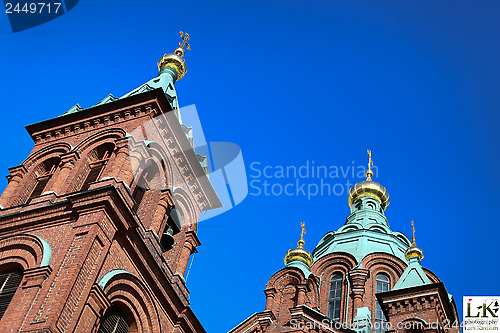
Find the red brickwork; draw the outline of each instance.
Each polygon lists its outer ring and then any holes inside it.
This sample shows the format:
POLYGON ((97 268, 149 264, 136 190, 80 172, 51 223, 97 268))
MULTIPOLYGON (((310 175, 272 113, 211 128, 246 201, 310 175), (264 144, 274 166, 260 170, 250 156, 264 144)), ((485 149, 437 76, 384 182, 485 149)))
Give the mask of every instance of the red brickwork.
POLYGON ((450 301, 442 283, 431 271, 423 269, 433 284, 424 286, 426 291, 433 290, 433 296, 421 296, 422 292, 411 291, 403 289, 396 293, 392 292, 376 294, 376 276, 382 273, 389 277, 391 290, 408 265, 395 256, 384 253, 373 253, 367 256, 357 266, 355 258, 348 254, 339 252, 325 255, 311 266, 311 273, 307 278, 300 269, 293 267, 286 267, 274 274, 269 281, 265 291, 266 299, 265 311, 252 316, 236 327, 230 333, 285 332, 347 332, 353 327, 358 308, 368 307, 372 317, 372 323, 375 318, 376 302, 379 302, 376 295, 397 295, 392 298, 384 296, 382 305, 387 318, 394 328, 403 327, 399 330, 395 329, 390 332, 443 332, 458 333, 452 324, 458 317, 455 303, 450 301), (340 318, 339 324, 348 324, 336 326, 327 316, 331 276, 339 272, 343 277, 340 318), (412 331, 404 328, 404 324, 413 322, 422 323, 422 319, 426 324, 419 330, 412 331), (439 323, 439 328, 433 327, 430 323, 439 323), (404 299, 401 301, 394 301, 394 299, 404 299))
POLYGON ((107 308, 113 305, 122 313, 130 327, 130 332, 205 332, 189 306, 188 292, 182 277, 190 256, 200 243, 196 236, 196 222, 202 211, 220 204, 179 123, 161 90, 155 90, 26 127, 36 144, 22 165, 10 169, 9 182, 0 199, 0 273, 14 270, 23 271, 23 279, 0 323, 0 332, 96 332, 107 308), (182 213, 184 227, 176 231, 174 248, 167 250, 162 248, 159 242, 170 221, 169 215, 173 207, 182 213), (142 177, 149 186, 136 208, 138 199, 133 197, 142 177), (31 194, 40 189, 40 195, 31 194))

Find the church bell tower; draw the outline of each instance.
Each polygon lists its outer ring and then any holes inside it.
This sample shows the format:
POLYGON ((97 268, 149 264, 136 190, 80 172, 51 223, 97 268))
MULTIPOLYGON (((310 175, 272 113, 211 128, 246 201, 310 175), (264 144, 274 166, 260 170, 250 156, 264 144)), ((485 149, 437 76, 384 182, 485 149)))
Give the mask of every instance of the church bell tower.
POLYGON ((34 149, 21 164, 9 169, 8 184, 0 199, 0 332, 205 332, 190 306, 187 289, 183 276, 191 255, 201 243, 197 236, 197 222, 202 212, 220 206, 220 202, 209 181, 200 156, 195 154, 189 128, 182 124, 175 85, 186 73, 185 48, 189 49, 189 35, 181 32, 182 41, 174 53, 164 55, 158 63, 159 75, 120 98, 110 95, 87 109, 77 105, 58 117, 27 126, 27 130, 34 142, 34 149))

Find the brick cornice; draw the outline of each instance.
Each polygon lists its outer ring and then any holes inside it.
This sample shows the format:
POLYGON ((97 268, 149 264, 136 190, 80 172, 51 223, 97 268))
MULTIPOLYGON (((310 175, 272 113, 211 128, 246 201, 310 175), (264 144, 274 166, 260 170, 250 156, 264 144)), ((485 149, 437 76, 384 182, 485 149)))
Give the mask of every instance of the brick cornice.
POLYGON ((155 89, 150 91, 120 99, 113 102, 104 104, 79 111, 26 126, 28 132, 36 144, 49 142, 96 128, 111 126, 128 120, 134 118, 146 115, 155 116, 161 109, 165 112, 171 111, 172 109, 162 89, 155 89))
POLYGON ((452 323, 456 319, 454 313, 448 294, 442 282, 429 284, 414 287, 390 291, 376 294, 378 302, 382 305, 382 309, 385 315, 389 319, 396 314, 408 313, 421 311, 425 309, 433 309, 437 311, 439 317, 442 319, 448 318, 452 323))
POLYGON ((20 165, 18 166, 12 167, 8 169, 10 173, 7 177, 7 180, 10 182, 13 178, 18 177, 20 180, 26 174, 27 174, 28 171, 24 165, 20 165))
POLYGON ((38 267, 29 269, 24 271, 23 273, 25 282, 22 286, 23 289, 35 287, 41 287, 42 284, 52 272, 52 268, 49 266, 46 266, 42 267, 38 267))

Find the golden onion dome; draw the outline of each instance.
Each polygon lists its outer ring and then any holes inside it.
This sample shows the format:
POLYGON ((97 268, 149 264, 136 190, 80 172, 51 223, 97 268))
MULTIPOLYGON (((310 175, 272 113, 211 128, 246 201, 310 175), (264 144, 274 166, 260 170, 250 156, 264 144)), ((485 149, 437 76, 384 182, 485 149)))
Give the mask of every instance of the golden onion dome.
POLYGON ((412 246, 411 246, 406 250, 405 255, 406 260, 409 261, 411 257, 418 257, 420 261, 421 260, 424 258, 423 251, 419 248, 415 246, 414 247, 412 243, 412 246))
POLYGON ((412 225, 413 232, 412 239, 412 243, 409 248, 405 251, 405 257, 408 262, 412 257, 418 257, 420 261, 424 258, 424 255, 422 250, 416 246, 415 233, 414 223, 413 220, 411 221, 412 225))
POLYGON ((374 165, 371 158, 371 151, 367 150, 369 157, 368 169, 366 172, 367 180, 356 184, 349 190, 348 197, 348 204, 350 208, 359 198, 365 197, 370 197, 374 198, 380 202, 382 208, 385 210, 389 204, 389 195, 386 189, 380 184, 376 182, 372 181, 373 172, 370 167, 374 165))
MULTIPOLYGON (((169 67, 173 69, 174 69, 177 74, 177 80, 179 80, 183 77, 184 77, 187 71, 187 68, 185 60, 181 56, 176 53, 172 54, 167 54, 163 55, 163 56, 158 63, 158 67, 159 73, 165 67, 169 67)), ((176 51, 178 50, 177 48, 176 51)))
POLYGON ((180 30, 180 35, 183 41, 179 43, 179 47, 175 50, 173 54, 164 54, 158 63, 158 69, 160 73, 164 67, 169 67, 173 69, 177 74, 177 81, 184 77, 187 71, 186 61, 182 58, 185 54, 184 47, 190 50, 190 46, 188 42, 186 42, 190 39, 188 33, 184 33, 180 30))
POLYGON ((299 260, 306 264, 309 268, 313 265, 313 261, 311 253, 303 248, 305 244, 303 237, 305 233, 305 224, 303 221, 301 224, 302 229, 301 238, 297 241, 298 248, 288 250, 287 254, 285 255, 284 260, 285 265, 287 265, 291 262, 295 260, 299 260))
POLYGON ((380 202, 383 209, 385 210, 389 204, 389 195, 387 191, 383 186, 376 182, 369 180, 355 184, 349 191, 348 196, 348 204, 350 208, 359 198, 365 197, 372 197, 376 199, 380 202))

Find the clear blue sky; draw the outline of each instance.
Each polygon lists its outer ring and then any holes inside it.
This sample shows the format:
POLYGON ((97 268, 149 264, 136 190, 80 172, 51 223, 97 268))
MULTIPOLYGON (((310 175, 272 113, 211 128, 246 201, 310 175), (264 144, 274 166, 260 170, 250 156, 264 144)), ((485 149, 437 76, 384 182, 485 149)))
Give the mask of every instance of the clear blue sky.
MULTIPOLYGON (((378 181, 388 189, 392 202, 386 212, 392 228, 410 235, 412 218, 416 222, 418 244, 426 253, 422 264, 441 278, 461 309, 463 295, 499 295, 498 225, 499 190, 499 117, 500 1, 293 1, 81 1, 73 10, 53 21, 27 31, 12 34, 5 14, 0 15, 0 67, 1 150, 0 171, 21 163, 34 145, 23 126, 60 115, 76 103, 88 108, 111 92, 118 97, 157 75, 156 63, 164 53, 174 51, 180 30, 190 32, 192 49, 186 53, 188 73, 176 86, 181 106, 196 104, 208 140, 235 142, 241 147, 247 168, 253 161, 265 166, 300 166, 311 160, 317 165, 358 166, 366 164, 366 148, 371 149, 378 169, 378 181)), ((283 254, 295 245, 300 231, 299 221, 307 221, 306 248, 311 251, 326 231, 339 229, 349 212, 345 194, 338 196, 249 196, 237 207, 200 225, 199 236, 202 242, 187 281, 194 311, 209 332, 226 332, 253 313, 264 309, 265 297, 262 291, 273 273, 283 267, 283 254)), ((329 182, 360 181, 353 177, 329 182)), ((285 185, 290 179, 271 180, 285 185)))

